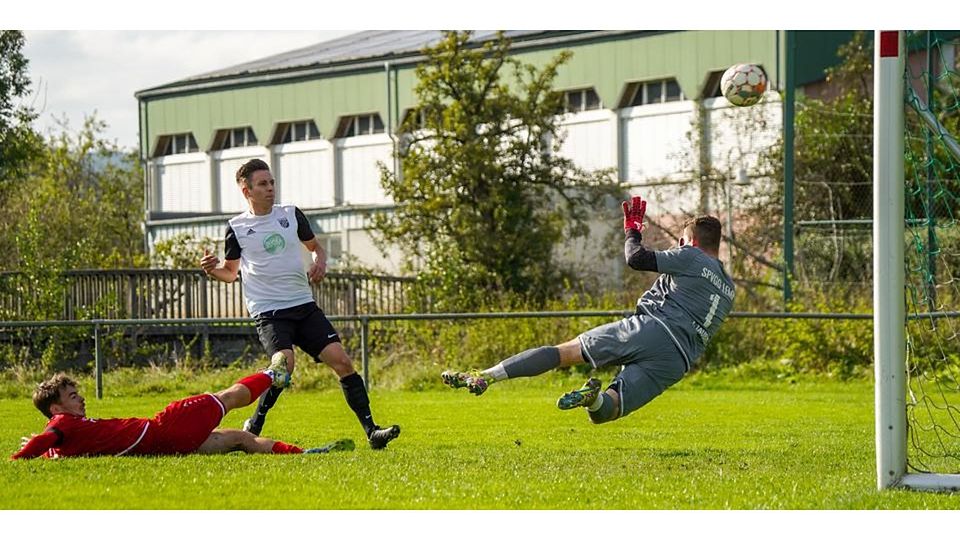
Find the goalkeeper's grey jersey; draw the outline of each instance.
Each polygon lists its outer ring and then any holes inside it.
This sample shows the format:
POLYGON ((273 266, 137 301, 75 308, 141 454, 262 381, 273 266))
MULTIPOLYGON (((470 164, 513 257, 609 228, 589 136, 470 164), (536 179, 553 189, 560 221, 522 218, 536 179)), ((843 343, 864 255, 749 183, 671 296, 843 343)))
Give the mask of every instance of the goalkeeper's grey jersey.
POLYGON ((734 284, 724 270, 720 261, 708 255, 698 247, 684 246, 675 249, 655 252, 658 270, 661 274, 652 286, 637 301, 637 312, 645 314, 655 319, 663 326, 682 354, 688 369, 702 354, 707 344, 731 310, 735 294, 734 284))

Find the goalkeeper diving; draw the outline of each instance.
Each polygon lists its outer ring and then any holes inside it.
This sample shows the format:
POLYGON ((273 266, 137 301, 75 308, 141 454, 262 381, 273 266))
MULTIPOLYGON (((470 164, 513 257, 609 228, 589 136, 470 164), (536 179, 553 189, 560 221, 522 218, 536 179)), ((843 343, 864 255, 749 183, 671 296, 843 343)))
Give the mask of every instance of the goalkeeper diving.
POLYGON ((642 245, 643 222, 647 203, 640 196, 622 203, 625 237, 624 254, 627 266, 635 270, 661 273, 653 285, 638 299, 635 314, 618 321, 596 327, 563 344, 530 349, 515 355, 483 371, 446 371, 440 374, 444 383, 454 388, 466 388, 475 395, 481 395, 493 384, 507 379, 536 376, 557 368, 587 363, 595 368, 620 364, 621 369, 604 391, 600 380, 592 377, 579 389, 566 393, 558 399, 557 406, 563 410, 586 407, 591 422, 598 424, 621 418, 642 407, 678 381, 697 363, 707 345, 731 310, 735 295, 735 287, 718 257, 722 225, 714 216, 699 216, 684 222, 678 247, 662 251, 650 250, 642 245))

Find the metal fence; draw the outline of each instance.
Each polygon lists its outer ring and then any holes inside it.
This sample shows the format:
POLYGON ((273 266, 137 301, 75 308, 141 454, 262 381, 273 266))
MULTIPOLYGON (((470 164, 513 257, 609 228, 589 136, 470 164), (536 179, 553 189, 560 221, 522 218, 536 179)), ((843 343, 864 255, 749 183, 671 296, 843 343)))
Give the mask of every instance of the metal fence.
MULTIPOLYGON (((170 319, 241 318, 248 316, 243 297, 242 280, 226 283, 209 279, 199 270, 127 269, 123 270, 76 270, 61 273, 55 278, 62 281, 62 313, 56 317, 65 321, 97 319, 170 319)), ((327 315, 342 315, 400 313, 408 301, 413 278, 340 273, 328 273, 324 280, 313 286, 314 298, 327 315)), ((36 280, 21 272, 0 272, 0 319, 23 320, 37 317, 30 309, 45 290, 36 280)))

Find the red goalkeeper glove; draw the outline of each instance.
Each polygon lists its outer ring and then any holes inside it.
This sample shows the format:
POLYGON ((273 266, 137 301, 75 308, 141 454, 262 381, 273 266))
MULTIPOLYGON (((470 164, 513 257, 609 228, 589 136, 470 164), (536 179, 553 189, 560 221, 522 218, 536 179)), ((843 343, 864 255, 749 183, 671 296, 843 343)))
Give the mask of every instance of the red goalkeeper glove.
POLYGON ((643 220, 646 209, 646 202, 640 196, 633 196, 629 202, 625 201, 621 203, 624 216, 624 230, 625 232, 631 229, 641 232, 643 227, 643 220))

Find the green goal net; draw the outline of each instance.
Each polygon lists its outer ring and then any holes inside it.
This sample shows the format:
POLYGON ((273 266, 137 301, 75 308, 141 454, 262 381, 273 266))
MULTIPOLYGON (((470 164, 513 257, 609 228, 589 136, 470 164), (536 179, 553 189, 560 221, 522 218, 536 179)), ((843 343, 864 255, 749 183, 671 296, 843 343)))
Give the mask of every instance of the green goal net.
POLYGON ((960 77, 957 51, 960 47, 960 32, 954 31, 905 32, 904 93, 904 172, 906 195, 904 206, 906 240, 904 278, 906 305, 906 473, 960 474, 960 317, 960 229, 958 223, 960 208, 960 150, 956 138, 960 132, 960 77))

